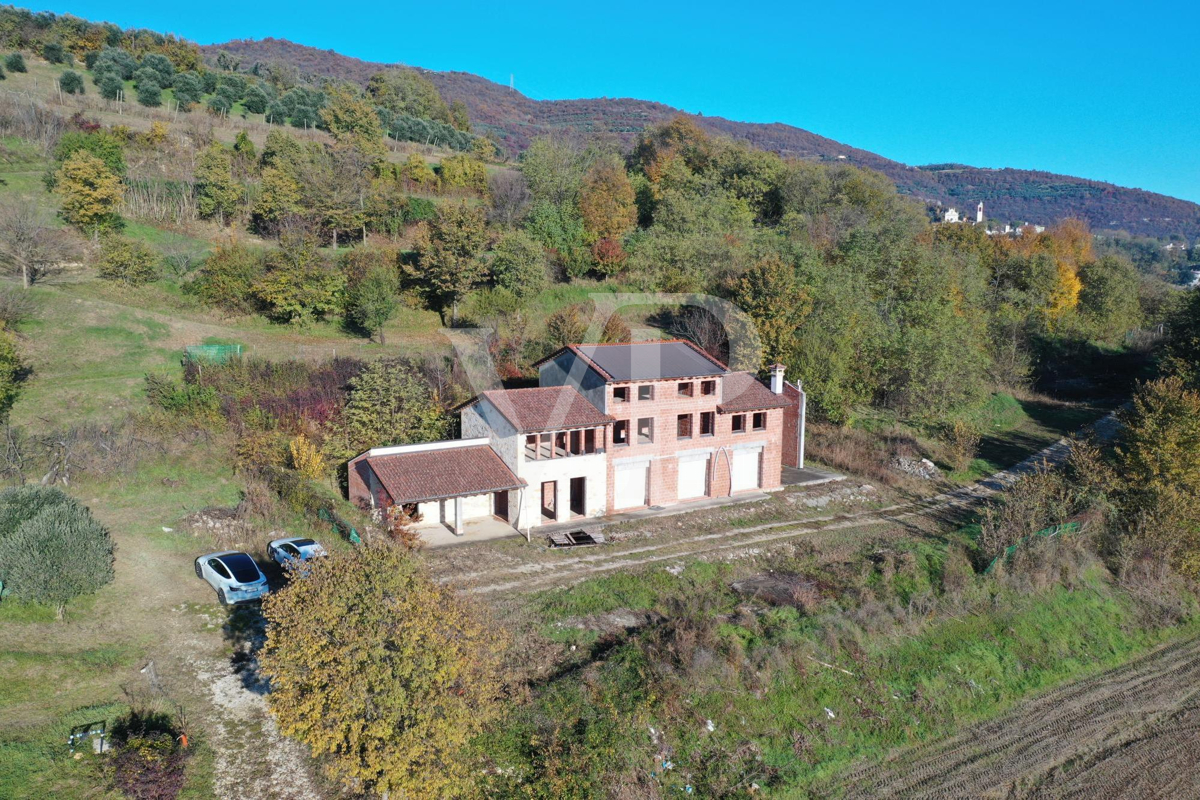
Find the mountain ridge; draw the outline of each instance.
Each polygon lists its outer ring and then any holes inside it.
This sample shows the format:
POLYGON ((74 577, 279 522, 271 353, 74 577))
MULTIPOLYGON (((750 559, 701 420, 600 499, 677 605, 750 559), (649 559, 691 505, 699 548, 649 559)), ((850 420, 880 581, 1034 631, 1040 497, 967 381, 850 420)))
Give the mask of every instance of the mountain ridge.
POLYGON ((896 184, 898 191, 925 201, 972 212, 978 202, 983 200, 987 217, 1002 222, 1026 221, 1045 225, 1070 216, 1085 220, 1094 230, 1117 229, 1144 236, 1181 236, 1190 240, 1200 237, 1200 204, 1144 190, 1045 171, 1007 167, 989 168, 950 163, 912 166, 785 123, 751 123, 685 112, 656 101, 610 97, 566 100, 537 100, 480 76, 460 71, 436 71, 399 63, 373 62, 273 37, 262 39, 241 39, 200 47, 210 61, 222 52, 241 60, 243 69, 257 63, 283 62, 296 68, 305 77, 330 77, 363 84, 377 71, 391 67, 411 67, 430 79, 448 102, 463 101, 476 131, 494 136, 515 156, 539 135, 570 132, 615 137, 627 146, 642 130, 683 114, 710 132, 734 138, 787 157, 848 163, 882 172, 896 184))

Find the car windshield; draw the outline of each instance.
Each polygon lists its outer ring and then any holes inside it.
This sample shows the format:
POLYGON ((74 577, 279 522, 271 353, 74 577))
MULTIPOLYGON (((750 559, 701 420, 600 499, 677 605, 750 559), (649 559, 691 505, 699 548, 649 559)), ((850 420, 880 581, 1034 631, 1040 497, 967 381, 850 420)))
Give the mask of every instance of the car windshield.
POLYGON ((231 571, 234 579, 240 583, 251 583, 259 580, 260 574, 254 562, 248 555, 240 553, 224 556, 220 559, 231 571))

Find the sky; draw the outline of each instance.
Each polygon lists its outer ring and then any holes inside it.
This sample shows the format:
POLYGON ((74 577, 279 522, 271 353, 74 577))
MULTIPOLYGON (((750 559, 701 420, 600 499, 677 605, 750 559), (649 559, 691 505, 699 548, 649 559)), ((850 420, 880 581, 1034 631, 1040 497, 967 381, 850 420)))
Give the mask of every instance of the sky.
POLYGON ((909 164, 956 162, 977 166, 1039 169, 1111 182, 1200 202, 1200 4, 1183 0, 1128 2, 1061 0, 1032 4, 905 2, 682 3, 617 1, 601 4, 536 2, 476 3, 338 2, 249 3, 220 0, 180 4, 131 0, 118 3, 68 0, 59 6, 34 8, 171 33, 205 44, 273 36, 369 60, 473 73, 516 88, 534 99, 625 97, 659 101, 686 111, 750 122, 782 122, 909 164))

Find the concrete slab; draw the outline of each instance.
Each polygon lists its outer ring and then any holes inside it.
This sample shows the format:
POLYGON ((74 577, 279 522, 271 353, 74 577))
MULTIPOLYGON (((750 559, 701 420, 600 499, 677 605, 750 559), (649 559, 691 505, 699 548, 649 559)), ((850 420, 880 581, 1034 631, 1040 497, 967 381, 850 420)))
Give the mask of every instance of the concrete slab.
POLYGON ((798 468, 783 466, 781 480, 784 486, 811 486, 844 480, 845 476, 840 474, 818 469, 811 467, 798 468))
POLYGON ((431 549, 513 537, 525 537, 509 524, 493 517, 482 517, 464 520, 462 536, 457 535, 446 525, 435 522, 431 523, 427 522, 414 526, 414 530, 419 533, 425 548, 431 549))

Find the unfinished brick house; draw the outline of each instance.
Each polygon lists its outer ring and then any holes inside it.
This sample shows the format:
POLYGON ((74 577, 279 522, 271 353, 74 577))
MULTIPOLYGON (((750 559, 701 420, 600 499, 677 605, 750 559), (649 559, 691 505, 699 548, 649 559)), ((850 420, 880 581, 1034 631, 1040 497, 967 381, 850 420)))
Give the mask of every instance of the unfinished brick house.
POLYGON ((539 388, 485 391, 461 407, 463 440, 373 449, 350 461, 350 499, 377 508, 399 503, 419 512, 424 525, 439 525, 462 536, 482 520, 525 531, 538 526, 779 488, 782 466, 802 467, 805 397, 800 385, 785 382, 783 366, 772 366, 766 385, 750 373, 733 371, 688 341, 658 341, 627 344, 568 345, 539 362, 539 388))

